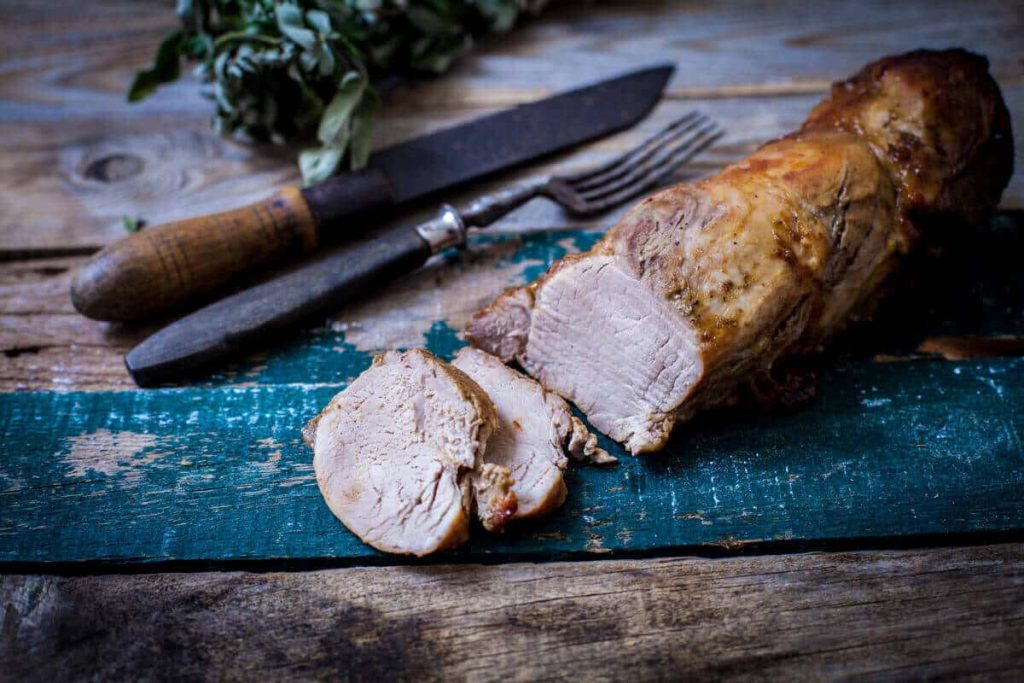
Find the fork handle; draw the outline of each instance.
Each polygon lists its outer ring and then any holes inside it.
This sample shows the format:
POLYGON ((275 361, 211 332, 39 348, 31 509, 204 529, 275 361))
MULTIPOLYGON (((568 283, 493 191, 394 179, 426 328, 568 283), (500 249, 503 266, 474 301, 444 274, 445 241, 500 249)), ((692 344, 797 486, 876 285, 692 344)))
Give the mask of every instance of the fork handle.
POLYGON ((433 254, 464 242, 465 227, 455 209, 446 206, 436 218, 413 228, 406 226, 391 229, 349 246, 338 252, 200 309, 155 333, 133 349, 125 358, 128 370, 139 386, 150 386, 178 381, 209 369, 280 336, 292 326, 341 306, 364 292, 377 290, 420 266, 433 254))
POLYGON ((533 178, 491 194, 480 197, 470 203, 461 213, 463 219, 466 225, 481 228, 485 227, 532 199, 546 194, 550 179, 544 176, 533 178))

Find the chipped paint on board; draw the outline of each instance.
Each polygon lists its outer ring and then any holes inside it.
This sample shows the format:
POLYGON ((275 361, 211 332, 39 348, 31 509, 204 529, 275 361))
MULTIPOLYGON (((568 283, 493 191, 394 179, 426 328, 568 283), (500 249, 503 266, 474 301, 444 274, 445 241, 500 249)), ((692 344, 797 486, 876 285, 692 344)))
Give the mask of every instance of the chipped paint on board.
POLYGON ((279 441, 272 437, 265 437, 254 441, 255 448, 266 452, 266 460, 258 462, 254 462, 253 465, 263 476, 272 476, 278 473, 281 459, 283 445, 279 441))
POLYGON ((384 349, 419 347, 425 345, 425 336, 439 320, 456 330, 461 329, 477 309, 509 287, 520 283, 525 269, 543 262, 529 258, 514 258, 520 250, 519 240, 508 239, 473 245, 464 255, 431 264, 414 274, 395 283, 379 296, 371 297, 363 303, 349 307, 334 319, 334 329, 343 329, 346 341, 358 350, 374 353, 384 349))
POLYGON ((546 270, 553 261, 590 248, 600 236, 599 231, 531 235, 525 238, 484 235, 474 235, 465 251, 434 260, 419 271, 386 288, 382 294, 356 306, 349 307, 332 321, 331 330, 344 332, 346 341, 358 350, 374 353, 389 348, 407 348, 421 346, 429 341, 428 333, 440 323, 457 332, 467 324, 474 312, 491 301, 507 288, 529 282, 546 270))
POLYGON ((148 451, 158 444, 158 437, 152 434, 123 431, 115 432, 108 429, 99 429, 93 432, 87 432, 66 438, 67 448, 64 459, 68 469, 68 476, 73 479, 79 479, 98 474, 108 477, 118 477, 125 485, 136 485, 145 467, 167 456, 168 452, 148 451))

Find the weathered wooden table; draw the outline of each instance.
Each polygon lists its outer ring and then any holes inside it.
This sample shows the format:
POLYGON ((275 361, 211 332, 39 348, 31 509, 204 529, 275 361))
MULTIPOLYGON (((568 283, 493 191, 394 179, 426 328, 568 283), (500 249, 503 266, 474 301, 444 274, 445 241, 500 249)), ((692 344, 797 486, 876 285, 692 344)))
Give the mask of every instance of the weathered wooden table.
MULTIPOLYGON (((291 152, 249 148, 214 137, 196 83, 184 80, 137 107, 124 104, 124 88, 173 19, 168 3, 119 0, 91 3, 7 1, 0 5, 0 350, 0 680, 76 678, 560 678, 576 672, 597 679, 745 676, 1020 677, 1024 674, 1024 274, 1024 176, 1014 176, 999 215, 938 260, 926 258, 875 323, 847 337, 826 367, 814 405, 787 415, 716 414, 689 425, 662 455, 569 473, 570 498, 554 517, 428 561, 412 562, 377 554, 354 539, 322 505, 298 429, 381 348, 425 346, 447 356, 462 344, 456 333, 472 311, 505 287, 537 276, 553 258, 589 246, 614 217, 576 223, 542 200, 526 206, 464 252, 432 267, 208 381, 176 389, 137 391, 122 366, 122 355, 151 329, 94 323, 75 314, 66 295, 71 274, 93 250, 123 235, 122 214, 153 222, 241 205, 296 179, 291 152)), ((988 54, 1018 127, 1024 118, 1024 11, 1015 2, 815 3, 606 2, 562 5, 509 37, 486 42, 444 79, 406 84, 391 92, 376 131, 379 145, 634 67, 669 60, 679 65, 665 101, 636 129, 545 164, 583 165, 609 157, 687 108, 700 108, 723 124, 729 135, 681 177, 707 173, 798 124, 832 81, 889 52, 960 45, 988 54)), ((534 167, 474 186, 456 200, 537 171, 534 167)))

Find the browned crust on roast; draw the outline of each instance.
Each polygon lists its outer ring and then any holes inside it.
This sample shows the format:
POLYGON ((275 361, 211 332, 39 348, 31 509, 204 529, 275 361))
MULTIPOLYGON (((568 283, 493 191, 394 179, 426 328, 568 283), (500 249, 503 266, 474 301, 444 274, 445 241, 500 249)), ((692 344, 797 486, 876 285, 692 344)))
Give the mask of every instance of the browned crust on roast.
MULTIPOLYGON (((993 212, 1013 170, 1013 142, 1009 114, 984 57, 958 49, 942 51, 921 50, 875 61, 847 80, 834 85, 829 96, 813 109, 801 130, 766 144, 749 157, 696 184, 673 186, 641 201, 589 251, 559 260, 534 283, 508 291, 476 314, 465 333, 470 342, 508 362, 525 358, 537 293, 564 267, 598 255, 611 255, 649 288, 651 295, 666 300, 696 333, 704 374, 678 408, 680 421, 702 408, 732 401, 740 385, 769 371, 776 359, 817 349, 852 318, 873 308, 882 285, 916 241, 936 220, 975 223, 993 212), (770 239, 765 239, 765 216, 777 219, 770 239), (759 285, 779 296, 757 298, 755 290, 759 285), (734 243, 720 238, 723 231, 737 234, 734 243), (769 263, 776 269, 751 267, 751 263, 769 263), (734 201, 737 191, 750 202, 734 201), (731 278, 736 270, 752 277, 731 278)), ((544 358, 530 358, 535 368, 544 358)), ((644 443, 646 451, 662 446, 644 443)))
POLYGON ((960 48, 941 51, 919 50, 885 58, 872 63, 851 78, 833 85, 829 96, 811 111, 802 129, 838 128, 856 133, 872 143, 900 186, 906 216, 920 223, 937 213, 945 218, 956 217, 971 225, 983 219, 995 208, 1013 172, 1014 150, 1010 116, 997 84, 988 71, 988 59, 960 48), (869 115, 882 106, 895 113, 881 125, 869 115), (903 112, 898 105, 903 101, 924 105, 920 112, 903 112))
POLYGON ((537 285, 547 276, 546 274, 530 285, 508 289, 493 302, 476 312, 464 330, 464 336, 474 346, 488 352, 506 363, 511 363, 520 357, 525 347, 531 322, 530 313, 534 304, 533 295, 537 285))

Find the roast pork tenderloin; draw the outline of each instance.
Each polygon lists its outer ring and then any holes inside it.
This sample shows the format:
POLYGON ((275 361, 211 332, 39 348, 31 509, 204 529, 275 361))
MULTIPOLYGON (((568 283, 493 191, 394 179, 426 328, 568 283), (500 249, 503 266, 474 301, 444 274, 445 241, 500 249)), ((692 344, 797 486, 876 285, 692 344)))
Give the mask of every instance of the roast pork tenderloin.
POLYGON ((744 384, 765 375, 780 358, 816 349, 857 313, 870 309, 884 281, 935 220, 973 224, 993 211, 1012 173, 1013 145, 1008 112, 985 58, 962 50, 914 52, 874 62, 848 81, 837 83, 799 131, 766 145, 751 156, 704 181, 671 187, 640 202, 588 252, 557 261, 539 281, 507 292, 476 315, 465 331, 472 344, 508 362, 516 361, 547 388, 574 402, 595 426, 635 454, 662 449, 673 427, 699 409, 729 401, 744 384))

